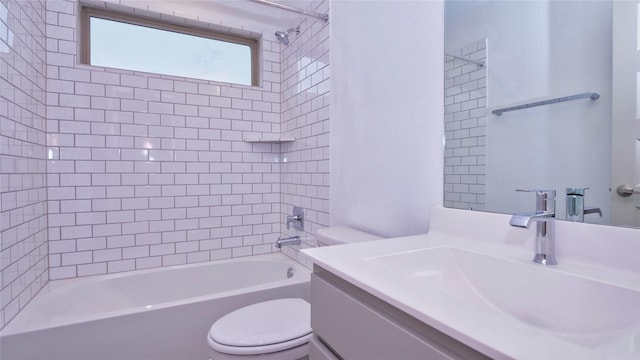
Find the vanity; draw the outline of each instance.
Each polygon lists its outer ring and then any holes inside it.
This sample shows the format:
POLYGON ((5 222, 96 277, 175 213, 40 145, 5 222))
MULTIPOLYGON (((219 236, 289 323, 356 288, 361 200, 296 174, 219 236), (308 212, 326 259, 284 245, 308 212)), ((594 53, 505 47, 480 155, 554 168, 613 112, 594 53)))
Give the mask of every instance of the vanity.
POLYGON ((310 347, 310 359, 538 359, 640 359, 640 232, 636 229, 566 222, 556 223, 556 247, 557 265, 541 265, 533 262, 536 234, 535 228, 524 229, 509 226, 510 215, 466 211, 436 207, 432 210, 429 234, 302 250, 315 261, 311 283, 312 325, 315 334, 310 347))
POLYGON ((429 326, 377 297, 370 294, 317 265, 312 276, 312 324, 315 335, 310 344, 310 359, 323 360, 356 359, 490 359, 484 355, 429 326))

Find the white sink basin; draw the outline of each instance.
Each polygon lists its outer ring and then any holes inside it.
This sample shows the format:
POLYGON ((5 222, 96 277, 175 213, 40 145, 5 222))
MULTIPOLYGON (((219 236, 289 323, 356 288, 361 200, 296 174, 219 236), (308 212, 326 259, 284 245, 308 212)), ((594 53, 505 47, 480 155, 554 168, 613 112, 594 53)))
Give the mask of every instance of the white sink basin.
POLYGON ((640 323, 640 289, 601 281, 563 271, 559 268, 545 267, 532 263, 487 255, 452 247, 438 247, 367 258, 367 262, 412 281, 418 286, 423 286, 491 312, 500 312, 548 333, 552 333, 574 343, 589 347, 596 347, 623 333, 631 331, 640 323))

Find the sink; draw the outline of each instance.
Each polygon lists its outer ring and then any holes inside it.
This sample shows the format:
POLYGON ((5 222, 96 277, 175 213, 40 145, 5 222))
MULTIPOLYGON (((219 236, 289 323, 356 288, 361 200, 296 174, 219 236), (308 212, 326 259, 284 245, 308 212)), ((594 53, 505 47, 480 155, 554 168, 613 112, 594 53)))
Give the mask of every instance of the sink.
POLYGON ((640 321, 640 288, 601 281, 575 273, 564 271, 557 267, 544 267, 531 262, 489 255, 454 247, 444 246, 409 251, 367 258, 366 262, 410 281, 415 285, 421 286, 491 312, 498 312, 532 326, 541 331, 555 335, 582 346, 597 347, 622 334, 635 331, 640 321))

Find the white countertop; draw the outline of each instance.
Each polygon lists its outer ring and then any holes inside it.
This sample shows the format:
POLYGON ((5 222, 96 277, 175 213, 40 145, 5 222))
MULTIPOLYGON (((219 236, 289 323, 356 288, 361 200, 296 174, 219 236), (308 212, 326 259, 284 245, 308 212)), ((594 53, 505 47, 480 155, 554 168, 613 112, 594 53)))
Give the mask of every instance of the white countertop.
MULTIPOLYGON (((566 272, 602 281, 636 291, 640 291, 640 274, 636 271, 640 246, 640 231, 625 230, 604 238, 615 246, 620 245, 622 253, 616 266, 606 267, 602 265, 614 257, 605 250, 603 255, 596 256, 583 249, 585 259, 594 260, 589 263, 581 262, 579 258, 558 255, 558 266, 546 267, 531 263, 533 252, 532 229, 514 231, 506 224, 503 231, 497 228, 508 223, 509 216, 494 214, 463 212, 479 218, 465 221, 463 230, 458 221, 451 221, 450 217, 462 214, 455 210, 436 208, 432 214, 432 224, 429 234, 302 250, 318 265, 457 340, 493 358, 542 359, 640 359, 640 324, 608 337, 604 344, 600 341, 589 343, 529 324, 505 312, 485 307, 453 297, 418 283, 409 277, 403 277, 370 260, 386 255, 447 246, 503 257, 537 268, 532 271, 566 272), (626 257, 630 251, 634 252, 627 262, 626 257)), ((589 239, 585 239, 585 244, 598 243, 589 239)), ((626 309, 640 313, 640 302, 637 309, 626 309)), ((566 230, 561 229, 557 232, 566 236, 566 230)))

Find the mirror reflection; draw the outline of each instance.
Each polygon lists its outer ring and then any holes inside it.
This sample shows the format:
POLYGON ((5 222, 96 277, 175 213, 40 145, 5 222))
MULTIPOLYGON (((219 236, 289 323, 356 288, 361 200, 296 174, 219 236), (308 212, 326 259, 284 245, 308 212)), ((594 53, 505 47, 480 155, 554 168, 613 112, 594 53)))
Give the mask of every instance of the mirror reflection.
POLYGON ((640 131, 638 91, 640 75, 638 24, 638 2, 584 1, 447 1, 445 7, 445 207, 514 214, 535 209, 535 195, 518 189, 556 190, 556 219, 563 220, 640 227, 640 171, 640 131))

